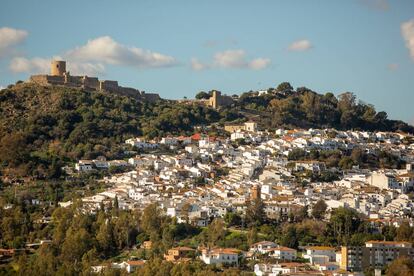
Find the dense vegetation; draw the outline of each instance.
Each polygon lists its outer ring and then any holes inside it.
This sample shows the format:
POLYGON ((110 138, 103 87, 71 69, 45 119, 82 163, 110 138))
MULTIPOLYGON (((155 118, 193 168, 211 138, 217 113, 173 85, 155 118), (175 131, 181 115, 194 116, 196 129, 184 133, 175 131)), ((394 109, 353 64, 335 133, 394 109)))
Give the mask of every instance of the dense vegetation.
MULTIPOLYGON (((286 216, 273 219, 264 219, 263 206, 260 201, 248 206, 247 214, 228 213, 224 219, 218 218, 212 220, 208 227, 202 228, 183 223, 178 223, 175 219, 162 215, 157 205, 153 204, 146 207, 142 212, 121 210, 116 199, 108 205, 102 206, 95 214, 84 212, 81 200, 75 200, 73 205, 68 208, 49 206, 44 208, 34 205, 27 204, 23 201, 15 203, 15 207, 10 209, 0 208, 0 246, 4 248, 22 248, 28 242, 35 242, 41 239, 50 239, 52 243, 41 246, 33 254, 21 252, 7 265, 0 266, 0 274, 13 275, 26 275, 30 272, 40 275, 90 275, 90 266, 116 262, 133 257, 148 259, 147 265, 136 271, 135 275, 213 275, 224 272, 224 275, 240 275, 241 270, 252 270, 254 263, 242 260, 240 268, 234 269, 226 269, 222 267, 208 266, 198 261, 194 254, 194 262, 183 264, 173 264, 163 260, 163 254, 170 248, 176 246, 189 246, 195 248, 199 246, 209 246, 230 247, 248 251, 249 246, 258 241, 269 240, 295 249, 309 244, 338 246, 343 245, 361 245, 368 240, 383 240, 414 241, 414 229, 406 221, 398 228, 391 226, 384 226, 378 230, 365 221, 363 216, 352 209, 340 208, 334 210, 328 220, 322 220, 326 214, 326 204, 322 201, 318 202, 310 215, 306 206, 286 216), (52 221, 48 224, 39 222, 39 217, 51 215, 52 221), (152 242, 152 249, 139 248, 142 243, 148 240, 152 242)), ((110 270, 106 275, 120 275, 120 271, 110 270)), ((406 263, 407 269, 412 269, 412 263, 406 263)), ((397 269, 391 265, 389 271, 397 269)))
MULTIPOLYGON (((205 126, 214 123, 223 124, 230 121, 241 121, 256 117, 260 118, 259 125, 264 128, 273 129, 277 127, 304 127, 375 130, 401 131, 414 132, 414 128, 401 121, 388 120, 386 112, 376 112, 372 105, 357 102, 353 93, 344 93, 337 98, 331 93, 321 95, 304 87, 293 90, 289 83, 282 83, 276 88, 268 88, 268 93, 260 96, 255 92, 244 92, 233 105, 217 111, 197 104, 193 105, 163 100, 156 103, 141 102, 133 98, 107 93, 82 91, 63 87, 44 87, 32 84, 19 83, 0 91, 0 173, 9 176, 30 176, 40 179, 57 179, 61 173, 60 169, 66 162, 84 158, 88 159, 103 156, 110 158, 122 158, 124 151, 122 143, 127 138, 143 135, 149 138, 155 138, 170 134, 192 135, 195 126, 205 126)), ((196 98, 206 98, 212 93, 200 92, 196 98)))
POLYGON ((247 92, 242 94, 236 104, 240 109, 258 111, 267 128, 282 126, 309 128, 333 128, 342 130, 355 129, 375 131, 375 130, 392 131, 397 131, 397 130, 414 133, 414 127, 411 126, 401 121, 389 120, 386 112, 377 112, 374 106, 357 100, 355 95, 349 92, 343 93, 336 98, 333 93, 319 94, 305 87, 301 87, 294 90, 290 84, 286 82, 281 84, 276 88, 269 88, 266 93, 258 97, 258 92, 247 92))
POLYGON ((352 169, 354 165, 360 168, 371 169, 373 170, 378 168, 387 169, 398 169, 402 168, 405 162, 397 156, 389 152, 379 150, 375 153, 368 153, 358 147, 356 147, 351 150, 346 151, 336 150, 319 150, 313 149, 309 152, 302 149, 293 149, 288 155, 288 160, 294 161, 305 160, 315 160, 324 162, 327 167, 332 169, 339 168, 343 170, 352 169))
POLYGON ((171 133, 192 134, 193 126, 212 123, 224 119, 234 119, 236 115, 226 112, 220 115, 217 111, 202 106, 192 105, 182 105, 165 101, 154 104, 140 102, 133 98, 106 93, 90 92, 61 87, 46 87, 24 84, 19 84, 13 87, 0 91, 0 168, 5 175, 24 176, 30 175, 39 178, 54 178, 59 177, 60 172, 59 168, 63 165, 65 160, 76 160, 80 158, 95 158, 102 155, 111 158, 121 158, 123 153, 122 143, 127 138, 144 135, 150 138, 158 137, 171 133))

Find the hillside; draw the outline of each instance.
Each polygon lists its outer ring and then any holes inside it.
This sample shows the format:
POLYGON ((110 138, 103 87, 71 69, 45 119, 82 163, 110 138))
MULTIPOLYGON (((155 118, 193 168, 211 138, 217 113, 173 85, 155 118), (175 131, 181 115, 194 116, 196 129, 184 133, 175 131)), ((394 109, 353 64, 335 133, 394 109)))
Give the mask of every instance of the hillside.
POLYGON ((402 121, 388 119, 387 113, 383 111, 377 112, 374 106, 357 100, 356 96, 353 93, 347 92, 341 94, 337 97, 330 93, 320 94, 305 87, 301 87, 294 90, 289 83, 285 82, 280 84, 277 88, 269 88, 265 94, 259 96, 257 92, 246 92, 241 95, 235 105, 238 109, 246 115, 249 114, 260 119, 263 128, 274 128, 282 126, 290 128, 296 127, 303 128, 333 128, 343 130, 348 130, 353 129, 371 131, 401 131, 410 133, 414 133, 414 127, 402 121))
POLYGON ((277 127, 300 127, 400 131, 414 133, 414 128, 403 122, 388 120, 385 112, 376 112, 372 105, 357 103, 354 94, 346 93, 337 98, 330 93, 322 95, 305 88, 294 90, 286 82, 260 96, 255 92, 243 93, 233 105, 218 111, 204 106, 183 104, 175 101, 162 100, 156 103, 146 103, 130 97, 101 92, 89 92, 63 87, 45 87, 32 84, 20 83, 0 91, 0 171, 3 175, 20 176, 32 176, 36 178, 56 178, 60 176, 60 169, 66 162, 86 158, 95 158, 102 155, 111 158, 123 158, 122 142, 127 138, 144 135, 149 138, 161 137, 169 134, 180 135, 191 135, 195 125, 223 124, 234 120, 241 121, 249 119, 257 120, 262 128, 273 129, 277 127))
POLYGON ((143 135, 154 137, 165 135, 169 133, 192 133, 192 125, 207 124, 218 121, 221 117, 219 113, 211 109, 199 106, 185 106, 164 101, 154 104, 144 103, 129 97, 99 92, 89 92, 63 87, 46 87, 30 84, 19 84, 10 88, 0 91, 0 164, 3 174, 7 174, 19 176, 31 175, 40 178, 59 177, 59 167, 64 164, 64 160, 75 160, 81 158, 94 158, 101 155, 111 158, 121 157, 122 153, 121 144, 127 138, 143 135))

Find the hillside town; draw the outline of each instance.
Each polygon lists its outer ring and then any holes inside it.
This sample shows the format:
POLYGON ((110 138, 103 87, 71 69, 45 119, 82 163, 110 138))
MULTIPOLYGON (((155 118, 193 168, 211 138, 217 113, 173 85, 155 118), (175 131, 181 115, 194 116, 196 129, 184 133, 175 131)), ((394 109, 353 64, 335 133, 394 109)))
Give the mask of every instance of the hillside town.
MULTIPOLYGON (((223 218, 230 213, 245 214, 249 202, 262 200, 265 216, 269 219, 280 221, 293 220, 295 215, 305 207, 309 216, 318 202, 324 202, 327 210, 320 219, 328 220, 332 211, 341 208, 353 209, 362 215, 374 231, 380 233, 385 226, 399 227, 404 221, 413 226, 414 201, 409 194, 414 188, 414 145, 408 134, 386 132, 340 131, 329 129, 299 129, 289 130, 279 129, 274 133, 258 130, 256 122, 248 121, 243 124, 226 126, 229 137, 216 137, 198 133, 188 137, 164 137, 157 141, 148 141, 139 137, 126 140, 125 144, 140 153, 125 160, 80 160, 75 165, 74 174, 84 174, 101 169, 122 168, 124 172, 108 176, 101 180, 108 185, 109 189, 81 199, 86 212, 94 213, 102 206, 117 200, 120 209, 142 209, 155 202, 166 215, 195 226, 206 227, 216 218, 223 218), (375 156, 385 152, 390 153, 404 164, 401 168, 373 170, 367 167, 341 161, 340 165, 309 156, 316 152, 357 152, 375 156), (170 153, 162 153, 161 148, 168 149, 170 153)), ((195 248, 183 247, 171 248, 165 255, 165 259, 173 262, 189 260, 196 250, 200 259, 207 264, 221 264, 237 266, 241 259, 255 259, 254 274, 259 275, 361 275, 367 268, 381 268, 400 256, 414 257, 414 249, 409 242, 372 241, 366 241, 365 246, 331 247, 327 245, 305 245, 297 249, 282 246, 272 241, 262 241, 251 245, 249 250, 242 251, 231 248, 195 248)), ((130 271, 133 261, 120 265, 130 271)), ((70 206, 72 201, 58 203, 64 207, 70 206)))
POLYGON ((237 1, 48 1, 2 0, 0 8, 0 276, 78 276, 414 276, 414 92, 414 1, 368 0, 338 1, 237 1))

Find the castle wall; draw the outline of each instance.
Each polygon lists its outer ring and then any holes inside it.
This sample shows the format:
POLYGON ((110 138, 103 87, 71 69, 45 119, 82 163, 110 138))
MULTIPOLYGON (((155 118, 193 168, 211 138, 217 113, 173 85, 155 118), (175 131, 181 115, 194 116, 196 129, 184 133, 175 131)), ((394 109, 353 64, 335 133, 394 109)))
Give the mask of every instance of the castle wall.
POLYGON ((99 91, 100 90, 114 91, 118 90, 118 83, 117 81, 105 80, 104 81, 100 81, 100 87, 99 91))
POLYGON ((81 79, 84 79, 80 76, 68 76, 68 83, 70 83, 75 86, 81 86, 83 84, 83 80, 81 79))
POLYGON ((140 92, 136 89, 127 87, 124 87, 118 86, 116 90, 117 93, 125 96, 129 96, 137 98, 141 98, 140 92))
POLYGON ((83 83, 84 87, 88 88, 92 88, 96 90, 99 90, 100 84, 98 78, 94 77, 89 77, 85 76, 84 78, 83 76, 83 83))
POLYGON ((144 100, 150 102, 155 102, 160 100, 160 96, 155 93, 145 93, 133 88, 119 86, 117 81, 108 80, 100 81, 97 77, 79 76, 71 76, 66 70, 66 61, 52 61, 51 66, 51 75, 32 75, 29 80, 31 82, 46 86, 47 85, 63 85, 69 87, 81 88, 90 91, 106 91, 122 95, 127 96, 133 97, 140 100, 144 100))
POLYGON ((161 99, 159 95, 160 94, 152 93, 143 93, 141 94, 144 99, 145 100, 149 102, 155 102, 161 99))
POLYGON ((30 82, 32 82, 42 85, 49 85, 47 77, 47 75, 32 75, 30 78, 30 82))
POLYGON ((233 103, 233 99, 229 96, 220 96, 219 98, 218 96, 218 101, 217 105, 220 106, 227 106, 232 104, 233 103))
POLYGON ((226 106, 230 105, 234 102, 232 98, 229 96, 222 96, 220 91, 214 91, 212 96, 209 99, 209 106, 210 106, 216 109, 222 106, 226 106))
POLYGON ((55 76, 47 75, 46 78, 47 78, 47 82, 51 84, 64 84, 65 80, 66 79, 62 76, 55 76))

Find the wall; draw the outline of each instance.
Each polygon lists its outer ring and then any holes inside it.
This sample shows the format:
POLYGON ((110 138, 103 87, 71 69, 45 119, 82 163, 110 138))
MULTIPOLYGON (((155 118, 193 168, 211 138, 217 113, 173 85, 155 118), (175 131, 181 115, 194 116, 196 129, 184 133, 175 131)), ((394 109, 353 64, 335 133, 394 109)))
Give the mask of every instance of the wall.
POLYGON ((225 131, 232 132, 237 132, 239 130, 245 130, 245 126, 243 125, 225 125, 224 127, 225 131))
POLYGON ((133 97, 139 100, 142 100, 150 102, 155 102, 161 99, 159 94, 153 93, 145 93, 133 88, 119 86, 117 81, 103 80, 105 81, 99 81, 99 79, 95 77, 81 76, 70 76, 68 73, 63 76, 41 75, 32 75, 29 80, 31 82, 46 86, 47 85, 64 85, 70 87, 82 88, 86 90, 106 91, 112 93, 114 93, 125 96, 133 97))

